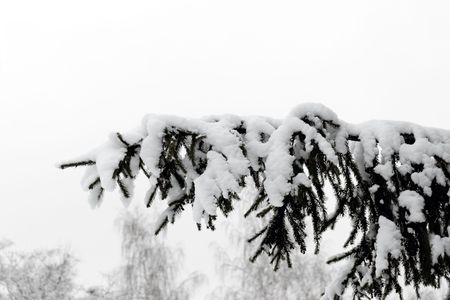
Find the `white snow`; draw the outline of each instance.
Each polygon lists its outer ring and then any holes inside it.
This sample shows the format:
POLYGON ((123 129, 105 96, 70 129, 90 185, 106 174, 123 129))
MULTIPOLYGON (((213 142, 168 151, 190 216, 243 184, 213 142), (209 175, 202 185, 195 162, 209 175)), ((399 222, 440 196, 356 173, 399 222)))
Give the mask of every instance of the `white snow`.
POLYGON ((266 179, 264 186, 270 199, 270 203, 275 206, 281 206, 285 195, 289 193, 291 189, 291 184, 289 181, 293 174, 292 165, 295 157, 289 153, 290 142, 293 135, 299 129, 301 120, 294 118, 289 118, 272 134, 269 140, 270 146, 266 162, 266 179))
POLYGON ((209 215, 216 215, 217 205, 216 201, 221 195, 225 198, 229 198, 229 192, 235 192, 240 190, 239 186, 236 179, 230 171, 228 163, 222 155, 214 151, 210 151, 207 156, 208 158, 208 166, 204 173, 194 180, 195 188, 195 198, 193 215, 196 222, 200 223, 204 211, 209 215))
POLYGON ((379 188, 379 185, 375 184, 373 185, 369 188, 369 192, 372 194, 376 193, 379 188))
POLYGON ((312 183, 308 176, 307 175, 303 173, 298 173, 293 179, 293 184, 296 185, 302 185, 306 187, 311 187, 312 183))
POLYGON ((410 222, 417 222, 415 223, 425 222, 425 217, 423 213, 423 209, 425 204, 424 198, 415 191, 407 190, 400 193, 399 198, 398 196, 399 205, 407 209, 409 213, 405 218, 410 222))
MULTIPOLYGON (((446 254, 450 256, 450 237, 442 237, 438 235, 432 234, 430 236, 430 240, 432 251, 432 258, 433 264, 437 264, 439 256, 443 256, 446 254)), ((448 227, 446 231, 450 232, 450 227, 448 227)))
POLYGON ((339 124, 339 120, 335 112, 323 105, 319 103, 303 103, 293 108, 290 113, 288 117, 295 117, 301 119, 307 117, 310 119, 317 116, 324 120, 332 121, 336 124, 339 124))
POLYGON ((91 208, 94 209, 99 207, 102 203, 103 198, 101 197, 100 196, 101 190, 101 186, 99 185, 97 185, 90 190, 89 191, 88 202, 91 208))
POLYGON ((381 276, 382 272, 388 268, 388 254, 391 254, 393 258, 399 258, 401 253, 402 246, 401 245, 401 234, 395 223, 384 217, 380 215, 379 220, 379 227, 378 232, 376 238, 376 251, 375 268, 375 272, 377 277, 381 276))
POLYGON ((394 174, 392 164, 391 162, 386 162, 385 164, 381 164, 377 165, 374 169, 374 171, 380 175, 387 181, 391 180, 390 179, 393 175, 394 174))
POLYGON ((336 153, 333 147, 316 129, 297 118, 289 117, 273 133, 268 141, 269 147, 266 163, 266 179, 264 186, 269 197, 270 203, 275 206, 281 206, 285 195, 291 191, 292 187, 290 180, 293 175, 292 164, 295 159, 294 155, 290 154, 291 140, 293 136, 296 132, 302 132, 305 136, 305 141, 306 157, 313 149, 312 141, 316 142, 319 148, 331 163, 338 164, 338 159, 336 153))
POLYGON ((247 133, 245 137, 246 146, 248 151, 248 158, 253 169, 259 170, 260 168, 258 161, 259 158, 267 157, 268 145, 267 141, 261 140, 261 135, 267 136, 267 140, 276 129, 272 123, 262 118, 257 117, 253 117, 248 119, 247 123, 247 133))
POLYGON ((95 158, 96 166, 97 171, 101 180, 101 186, 107 191, 111 191, 115 189, 116 185, 116 181, 113 177, 114 170, 116 169, 120 161, 125 157, 126 149, 115 137, 111 136, 109 140, 101 147, 97 153, 95 158))

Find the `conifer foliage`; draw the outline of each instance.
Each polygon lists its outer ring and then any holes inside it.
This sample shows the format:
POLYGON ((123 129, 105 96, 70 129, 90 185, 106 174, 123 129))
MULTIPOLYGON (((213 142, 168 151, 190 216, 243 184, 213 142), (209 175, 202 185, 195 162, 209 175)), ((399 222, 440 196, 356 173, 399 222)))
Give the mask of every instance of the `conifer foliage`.
POLYGON ((86 166, 87 170, 82 182, 83 187, 90 192, 90 204, 95 207, 101 203, 104 192, 118 188, 126 204, 132 196, 134 179, 141 171, 149 180, 149 190, 145 200, 148 207, 157 196, 167 201, 167 208, 161 215, 156 232, 158 232, 188 206, 192 207, 195 221, 200 229, 203 225, 212 230, 219 211, 227 217, 247 179, 251 178, 258 189, 258 193, 245 215, 253 214, 269 220, 262 230, 248 238, 257 245, 251 261, 263 254, 267 254, 276 270, 284 260, 290 267, 292 251, 306 252, 306 218, 311 217, 316 251, 319 251, 321 237, 324 231, 333 228, 338 219, 346 216, 351 219, 353 227, 345 244, 346 252, 332 258, 330 262, 347 260, 347 267, 324 292, 323 299, 338 299, 346 287, 352 286, 355 299, 378 298, 382 299, 392 292, 401 294, 403 280, 417 288, 421 285, 438 287, 442 278, 450 279, 450 132, 402 122, 374 121, 356 125, 339 120, 334 112, 320 104, 304 104, 297 107, 283 120, 260 117, 217 116, 200 119, 187 119, 171 116, 147 115, 138 129, 125 134, 112 134, 104 144, 79 159, 60 164, 61 168, 86 166), (327 211, 325 202, 334 195, 338 202, 334 211, 327 211))

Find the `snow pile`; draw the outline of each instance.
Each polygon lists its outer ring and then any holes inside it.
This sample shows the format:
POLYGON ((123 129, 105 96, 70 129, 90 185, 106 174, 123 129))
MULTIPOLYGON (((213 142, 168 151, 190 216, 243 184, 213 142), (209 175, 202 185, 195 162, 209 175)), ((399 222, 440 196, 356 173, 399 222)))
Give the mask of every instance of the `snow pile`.
POLYGON ((227 199, 230 197, 229 193, 239 191, 239 185, 234 175, 230 172, 228 164, 225 158, 220 154, 214 151, 209 151, 207 157, 208 165, 204 173, 195 179, 194 183, 196 187, 195 192, 195 200, 193 208, 194 220, 198 223, 200 223, 203 213, 215 216, 217 207, 216 203, 210 199, 216 199, 222 196, 227 199))
MULTIPOLYGON (((446 254, 448 256, 450 256, 450 237, 442 237, 438 235, 432 234, 430 236, 430 242, 432 249, 432 260, 434 264, 438 263, 438 257, 442 257, 446 254)), ((446 231, 450 232, 450 226, 446 231)))
POLYGON ((376 239, 376 252, 375 269, 377 277, 381 276, 382 272, 388 268, 388 257, 389 255, 395 258, 399 258, 401 253, 402 246, 401 245, 401 239, 402 235, 397 227, 393 222, 382 216, 380 216, 379 221, 379 227, 376 239))
POLYGON ((409 213, 405 218, 410 222, 417 222, 415 223, 425 222, 425 217, 423 213, 423 209, 425 205, 425 201, 423 197, 414 191, 407 190, 400 193, 399 198, 398 196, 399 205, 407 209, 409 213))

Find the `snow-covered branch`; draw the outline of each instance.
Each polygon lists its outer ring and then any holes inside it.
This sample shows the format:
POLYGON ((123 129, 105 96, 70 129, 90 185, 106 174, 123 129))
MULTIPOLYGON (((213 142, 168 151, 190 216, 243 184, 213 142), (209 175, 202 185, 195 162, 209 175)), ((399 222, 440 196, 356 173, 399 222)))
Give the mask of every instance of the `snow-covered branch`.
POLYGON ((176 219, 176 215, 191 204, 196 224, 214 229, 214 223, 219 211, 226 216, 233 208, 234 203, 248 178, 252 178, 259 192, 248 212, 262 217, 269 216, 267 225, 251 239, 259 243, 254 259, 264 252, 269 255, 276 269, 283 259, 290 265, 290 253, 298 247, 303 253, 306 249, 305 217, 311 217, 317 252, 322 233, 333 226, 342 215, 350 217, 354 225, 346 243, 348 251, 334 260, 346 259, 350 262, 348 270, 338 283, 325 294, 324 299, 332 299, 331 292, 338 295, 346 286, 353 286, 356 294, 368 294, 382 298, 392 291, 400 292, 401 286, 398 281, 402 273, 407 284, 439 286, 440 278, 450 276, 450 191, 450 132, 403 122, 373 121, 356 125, 341 121, 334 112, 320 104, 304 104, 297 107, 282 121, 263 117, 241 117, 228 115, 196 119, 151 115, 146 116, 137 130, 123 134, 112 134, 106 143, 78 159, 61 164, 61 168, 80 166, 88 166, 82 182, 83 188, 90 191, 90 203, 95 207, 100 204, 104 191, 111 191, 118 187, 126 204, 132 196, 134 179, 142 171, 149 179, 150 188, 145 201, 149 207, 158 194, 169 206, 160 219, 158 230, 176 219), (331 190, 337 200, 336 211, 328 212, 325 203, 331 190))

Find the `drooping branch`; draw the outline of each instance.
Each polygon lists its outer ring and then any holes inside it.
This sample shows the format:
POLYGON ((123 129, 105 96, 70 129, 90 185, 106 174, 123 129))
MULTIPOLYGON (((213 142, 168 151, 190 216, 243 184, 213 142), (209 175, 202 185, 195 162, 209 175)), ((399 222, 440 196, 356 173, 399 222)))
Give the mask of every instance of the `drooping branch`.
POLYGON ((282 260, 290 264, 290 253, 297 250, 306 251, 306 218, 311 217, 317 253, 323 232, 332 228, 341 217, 351 218, 353 227, 344 246, 350 249, 331 261, 346 259, 350 262, 347 272, 325 294, 324 299, 330 299, 342 293, 345 287, 352 286, 355 296, 362 295, 384 298, 393 291, 401 294, 400 274, 404 274, 405 282, 417 288, 421 285, 439 286, 440 278, 450 278, 450 167, 450 132, 401 122, 376 121, 355 125, 340 121, 334 112, 319 104, 305 104, 296 108, 283 120, 255 117, 220 116, 201 119, 184 119, 178 117, 147 115, 138 130, 127 134, 113 134, 105 144, 76 161, 61 164, 60 168, 88 166, 82 186, 91 192, 91 205, 98 206, 104 191, 112 191, 117 185, 125 201, 132 196, 134 180, 141 170, 149 180, 150 188, 145 199, 148 207, 158 195, 167 202, 168 207, 161 216, 157 231, 161 230, 189 205, 193 210, 194 218, 200 229, 202 222, 212 230, 219 210, 226 217, 246 184, 246 178, 253 181, 258 190, 256 197, 246 214, 264 218, 267 226, 248 239, 259 242, 252 260, 264 253, 270 256, 276 270, 282 260), (325 207, 330 191, 336 199, 336 209, 330 213, 325 207))

